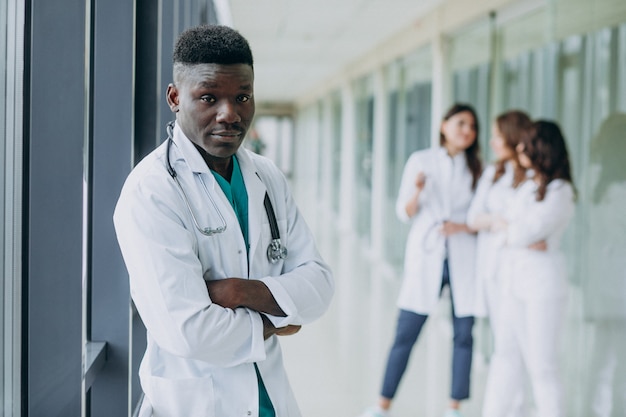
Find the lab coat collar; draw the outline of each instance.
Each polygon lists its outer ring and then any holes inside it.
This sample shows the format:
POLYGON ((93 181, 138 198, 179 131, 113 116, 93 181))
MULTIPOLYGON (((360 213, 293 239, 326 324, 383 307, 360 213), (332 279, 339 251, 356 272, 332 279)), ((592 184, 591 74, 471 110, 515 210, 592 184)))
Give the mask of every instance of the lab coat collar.
POLYGON ((454 157, 451 157, 448 153, 447 149, 443 146, 438 147, 438 157, 443 158, 452 159, 456 165, 459 161, 465 161, 465 151, 457 153, 454 157))
POLYGON ((186 137, 179 125, 176 123, 174 127, 173 140, 179 152, 176 160, 184 160, 193 173, 204 173, 209 174, 210 170, 203 158, 190 139, 186 137))
MULTIPOLYGON (((263 202, 264 196, 267 189, 257 174, 257 169, 256 165, 244 147, 240 146, 236 154, 244 180, 249 198, 249 201, 256 203, 256 200, 263 202)), ((192 172, 211 174, 209 178, 213 177, 208 166, 190 139, 183 133, 178 124, 175 123, 173 137, 174 143, 179 151, 175 160, 184 160, 187 164, 192 172)))

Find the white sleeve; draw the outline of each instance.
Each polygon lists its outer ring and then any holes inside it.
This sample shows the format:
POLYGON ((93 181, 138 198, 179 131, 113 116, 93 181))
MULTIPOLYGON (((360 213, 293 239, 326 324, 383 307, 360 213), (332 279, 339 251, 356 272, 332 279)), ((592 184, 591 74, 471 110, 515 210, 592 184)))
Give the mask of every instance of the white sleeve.
POLYGON ((468 226, 474 229, 480 229, 479 220, 481 216, 488 213, 486 205, 487 197, 491 188, 495 171, 495 166, 489 165, 482 174, 468 210, 467 221, 468 226))
POLYGON ((167 181, 164 175, 149 175, 139 181, 131 180, 124 187, 114 213, 114 223, 119 243, 129 274, 131 296, 150 335, 161 348, 176 356, 208 362, 213 365, 224 367, 263 360, 265 356, 262 321, 259 314, 249 309, 227 309, 211 302, 203 276, 202 266, 197 253, 197 244, 192 232, 186 229, 180 216, 184 215, 186 209, 172 181, 167 181))
MULTIPOLYGON (((565 227, 573 216, 574 208, 573 190, 571 185, 566 182, 555 180, 559 183, 550 184, 543 201, 532 203, 528 208, 521 216, 513 220, 509 225, 507 229, 507 245, 515 247, 524 247, 545 239, 561 228, 565 227)), ((535 198, 534 192, 531 198, 535 198)))
POLYGON ((281 230, 281 236, 287 236, 286 240, 289 252, 284 262, 280 275, 261 278, 268 288, 287 317, 279 317, 268 315, 275 327, 281 327, 291 324, 307 324, 319 318, 329 307, 334 291, 334 281, 330 268, 322 259, 316 247, 315 240, 313 235, 297 207, 283 175, 277 172, 278 180, 267 182, 276 186, 275 195, 281 193, 284 210, 287 220, 287 230, 281 230))
MULTIPOLYGON (((406 205, 416 193, 416 186, 415 182, 417 177, 418 172, 423 171, 424 169, 419 152, 415 152, 408 159, 404 167, 401 182, 395 207, 398 219, 403 222, 408 223, 411 219, 406 211, 406 205)), ((420 201, 425 190, 425 188, 420 196, 420 201)))

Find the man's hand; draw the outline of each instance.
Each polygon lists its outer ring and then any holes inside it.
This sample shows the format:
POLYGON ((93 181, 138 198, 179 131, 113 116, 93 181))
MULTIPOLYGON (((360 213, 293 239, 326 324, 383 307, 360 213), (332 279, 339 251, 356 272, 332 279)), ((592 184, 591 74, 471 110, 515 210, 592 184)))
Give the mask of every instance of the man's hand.
POLYGON ((267 287, 262 281, 252 279, 232 278, 225 279, 206 281, 206 285, 212 302, 226 308, 234 309, 240 307, 245 307, 259 312, 281 317, 287 316, 280 307, 267 287))
POLYGON ((277 328, 276 327, 276 332, 275 334, 279 336, 288 336, 293 335, 299 332, 302 326, 300 325, 286 325, 288 326, 277 328))
POLYGON ((292 335, 296 333, 301 329, 301 325, 289 325, 284 327, 276 328, 264 314, 260 314, 263 321, 264 329, 264 339, 266 340, 273 335, 283 336, 287 336, 292 335))

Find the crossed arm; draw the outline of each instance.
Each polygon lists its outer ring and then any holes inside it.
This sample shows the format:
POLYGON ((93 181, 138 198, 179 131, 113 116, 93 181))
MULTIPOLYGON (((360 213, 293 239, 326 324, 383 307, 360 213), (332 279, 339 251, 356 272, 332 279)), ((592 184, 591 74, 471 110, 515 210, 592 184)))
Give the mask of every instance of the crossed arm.
POLYGON ((295 334, 300 330, 301 326, 297 325, 288 325, 284 327, 276 328, 267 317, 266 314, 281 317, 286 317, 285 313, 278 304, 269 289, 262 281, 237 278, 228 278, 220 280, 207 281, 206 285, 211 299, 214 303, 226 308, 234 309, 240 307, 245 307, 259 312, 263 321, 264 327, 264 338, 267 339, 275 334, 283 336, 295 334))

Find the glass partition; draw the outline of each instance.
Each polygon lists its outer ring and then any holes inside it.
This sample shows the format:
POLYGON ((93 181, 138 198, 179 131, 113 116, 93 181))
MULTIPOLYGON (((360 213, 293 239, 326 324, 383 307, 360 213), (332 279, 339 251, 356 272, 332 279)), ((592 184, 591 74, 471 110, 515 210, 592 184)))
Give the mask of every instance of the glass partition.
POLYGON ((20 399, 20 375, 21 359, 20 355, 21 291, 21 217, 22 161, 22 97, 23 57, 21 53, 24 35, 23 27, 17 23, 23 21, 24 7, 20 2, 10 0, 0 2, 0 159, 1 163, 0 174, 0 245, 0 316, 0 415, 9 417, 21 415, 20 399))
MULTIPOLYGON (((585 34, 573 35, 527 49, 533 41, 523 36, 509 36, 512 29, 504 28, 499 31, 504 50, 499 95, 501 101, 496 113, 512 108, 524 109, 535 119, 550 119, 559 123, 567 142, 577 195, 575 216, 563 239, 570 285, 565 337, 561 359, 568 401, 567 416, 616 415, 625 407, 624 387, 626 383, 626 262, 623 255, 626 251, 626 224, 623 219, 623 207, 626 202, 626 169, 623 162, 626 149, 626 108, 624 94, 626 83, 626 23, 585 34)), ((539 22, 548 23, 538 11, 532 18, 521 19, 533 33, 541 32, 539 22)))
POLYGON ((388 65, 385 71, 387 90, 388 112, 387 169, 386 175, 385 212, 388 217, 384 234, 385 240, 385 257, 389 263, 397 269, 401 269, 404 256, 404 250, 408 228, 398 220, 395 214, 395 204, 404 166, 412 152, 430 147, 431 141, 432 50, 428 45, 388 65))
POLYGON ((479 127, 479 142, 483 155, 488 155, 488 141, 490 129, 490 121, 491 89, 493 42, 492 20, 485 19, 466 29, 456 34, 451 38, 450 47, 450 65, 452 69, 452 97, 454 102, 462 102, 472 105, 477 112, 479 127))
POLYGON ((355 171, 356 190, 356 225, 359 236, 367 243, 369 243, 371 231, 372 175, 373 128, 374 108, 374 101, 372 81, 371 77, 365 77, 355 82, 355 89, 354 87, 356 104, 355 108, 356 114, 355 120, 356 126, 356 162, 355 171))
POLYGON ((561 43, 560 78, 562 82, 559 94, 560 117, 572 158, 574 178, 578 189, 576 216, 567 234, 565 247, 570 275, 571 289, 566 345, 576 347, 568 351, 564 359, 568 376, 581 376, 577 378, 568 378, 568 392, 579 402, 571 405, 570 414, 576 416, 619 414, 626 404, 624 389, 626 385, 626 262, 623 255, 626 251, 626 224, 623 219, 623 208, 626 201, 626 169, 623 162, 626 149, 626 109, 620 94, 626 82, 626 23, 618 27, 604 29, 586 35, 567 38, 561 43))
POLYGON ((331 182, 331 206, 335 213, 339 214, 340 206, 340 183, 341 161, 342 139, 341 129, 342 115, 342 110, 341 97, 339 92, 334 92, 331 97, 331 142, 331 165, 330 163, 332 181, 331 182))

